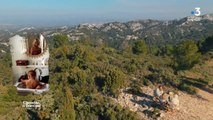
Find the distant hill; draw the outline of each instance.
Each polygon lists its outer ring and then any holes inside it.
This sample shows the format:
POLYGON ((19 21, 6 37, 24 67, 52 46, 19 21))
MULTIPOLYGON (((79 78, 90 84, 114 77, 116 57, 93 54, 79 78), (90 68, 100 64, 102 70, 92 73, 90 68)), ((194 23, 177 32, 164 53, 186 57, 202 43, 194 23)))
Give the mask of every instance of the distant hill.
POLYGON ((121 44, 127 41, 142 39, 146 40, 146 42, 157 45, 161 45, 167 43, 176 43, 180 41, 185 39, 202 40, 209 36, 213 34, 213 15, 209 14, 210 15, 204 15, 198 18, 194 17, 186 17, 182 19, 178 20, 165 21, 151 20, 144 20, 132 21, 124 23, 116 22, 99 25, 86 24, 80 25, 74 29, 71 33, 67 32, 73 39, 80 38, 78 38, 79 34, 83 36, 89 37, 93 37, 97 39, 100 39, 107 42, 110 46, 114 47, 119 48, 121 44), (72 36, 78 33, 75 38, 75 37, 72 36))
MULTIPOLYGON (((34 32, 38 33, 42 32, 47 38, 57 34, 67 34, 70 41, 81 40, 92 40, 95 42, 103 42, 114 48, 122 48, 122 44, 128 43, 134 40, 144 39, 147 43, 157 45, 162 45, 167 43, 171 44, 176 43, 185 39, 192 39, 197 41, 202 40, 209 36, 213 34, 213 14, 207 14, 200 17, 187 17, 177 20, 163 21, 147 19, 149 20, 141 20, 131 21, 123 23, 119 22, 114 22, 102 24, 81 24, 77 26, 73 27, 66 26, 55 28, 43 28, 29 27, 25 27, 11 31, 6 29, 0 31, 0 42, 6 44, 3 42, 8 41, 8 38, 16 34, 25 35, 29 33, 34 33, 34 32)), ((2 48, 4 45, 1 44, 0 47, 2 48)))
MULTIPOLYGON (((125 23, 116 22, 103 24, 82 24, 75 27, 71 27, 67 26, 51 28, 21 27, 15 30, 4 29, 0 31, 0 102, 0 120, 5 119, 52 119, 56 120, 73 119, 90 119, 95 120, 114 119, 125 120, 157 119, 161 118, 176 120, 182 119, 201 118, 208 119, 212 118, 213 94, 213 61, 212 42, 212 37, 208 38, 205 42, 198 47, 194 41, 185 41, 176 46, 167 46, 163 47, 156 52, 153 50, 148 51, 148 47, 143 41, 139 41, 132 45, 133 50, 119 50, 111 48, 125 48, 126 43, 128 45, 137 40, 144 39, 151 45, 175 44, 185 39, 201 40, 213 34, 213 15, 205 15, 198 18, 192 17, 188 17, 178 20, 167 21, 149 20, 130 21, 125 23), (23 36, 27 36, 35 33, 43 33, 50 44, 51 59, 49 59, 50 91, 41 95, 34 95, 32 94, 21 96, 17 94, 15 86, 12 86, 12 79, 11 58, 10 54, 6 54, 9 50, 8 39, 16 34, 23 36), (156 103, 153 98, 153 90, 158 83, 164 85, 164 91, 167 92, 178 94, 180 102, 180 111, 168 112, 163 104, 156 103), (21 104, 24 101, 35 101, 41 103, 41 108, 35 109, 24 108, 21 104), (98 44, 87 44, 89 40, 98 44), (87 40, 82 42, 72 42, 70 41, 87 40), (105 45, 97 46, 103 43, 107 44, 111 47, 105 45), (202 111, 209 109, 206 113, 202 111), (58 34, 66 34, 56 36, 58 34), (204 50, 205 54, 201 54, 204 50)), ((169 94, 172 99, 172 94, 169 94)))

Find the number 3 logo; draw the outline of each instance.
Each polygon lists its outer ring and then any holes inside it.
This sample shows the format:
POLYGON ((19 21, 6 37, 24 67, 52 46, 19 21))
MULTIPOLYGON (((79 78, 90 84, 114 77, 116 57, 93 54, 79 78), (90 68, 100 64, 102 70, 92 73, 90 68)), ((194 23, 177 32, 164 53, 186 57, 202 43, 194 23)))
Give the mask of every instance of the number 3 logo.
POLYGON ((194 15, 196 16, 200 16, 201 14, 200 8, 198 7, 196 7, 195 10, 196 11, 194 15))

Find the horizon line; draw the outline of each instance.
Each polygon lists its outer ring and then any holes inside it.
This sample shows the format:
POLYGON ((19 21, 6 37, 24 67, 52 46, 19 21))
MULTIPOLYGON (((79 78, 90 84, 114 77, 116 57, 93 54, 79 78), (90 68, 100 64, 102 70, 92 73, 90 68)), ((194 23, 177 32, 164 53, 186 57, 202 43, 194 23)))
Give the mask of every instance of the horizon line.
MULTIPOLYGON (((68 27, 81 25, 88 24, 93 24, 98 25, 110 23, 119 22, 123 23, 135 21, 151 20, 164 21, 171 21, 183 19, 189 17, 197 17, 195 16, 191 16, 190 15, 186 16, 177 18, 165 19, 150 18, 140 19, 136 19, 120 20, 105 20, 93 22, 91 21, 86 22, 74 23, 66 23, 62 24, 64 23, 62 22, 58 24, 57 23, 53 25, 52 23, 52 25, 44 24, 30 23, 32 24, 25 24, 9 23, 0 23, 0 26, 3 27, 33 27, 37 28, 48 27, 61 27, 68 26, 68 27)), ((204 14, 200 16, 198 17, 201 17, 207 15, 213 15, 213 13, 206 13, 208 14, 204 14)))

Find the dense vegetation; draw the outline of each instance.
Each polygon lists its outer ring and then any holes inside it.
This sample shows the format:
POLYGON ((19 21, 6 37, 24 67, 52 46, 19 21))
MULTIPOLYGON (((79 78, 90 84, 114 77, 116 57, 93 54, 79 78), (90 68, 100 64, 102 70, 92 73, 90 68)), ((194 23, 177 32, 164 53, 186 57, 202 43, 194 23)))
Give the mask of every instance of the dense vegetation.
POLYGON ((200 53, 198 52, 198 48, 195 42, 191 40, 186 40, 188 41, 184 41, 180 43, 175 47, 174 52, 174 56, 177 69, 188 69, 192 68, 195 64, 199 62, 200 58, 200 53))
POLYGON ((0 67, 1 69, 0 74, 0 118, 11 119, 25 119, 29 118, 42 119, 64 120, 69 119, 77 119, 94 120, 98 119, 103 120, 122 120, 127 119, 129 120, 138 119, 137 115, 129 110, 120 106, 114 102, 111 98, 116 98, 122 88, 131 87, 131 92, 134 94, 141 94, 140 87, 143 86, 152 86, 157 83, 164 83, 165 85, 174 89, 179 89, 192 94, 196 93, 195 87, 205 86, 212 82, 213 79, 211 73, 206 66, 202 66, 205 61, 212 60, 212 37, 208 38, 200 44, 188 39, 176 45, 166 45, 161 47, 151 46, 144 41, 140 40, 131 45, 131 49, 117 50, 102 44, 98 45, 91 41, 93 40, 69 42, 67 36, 63 35, 57 35, 49 39, 51 56, 49 61, 50 71, 50 82, 51 88, 50 92, 40 95, 34 95, 30 94, 26 96, 21 96, 17 94, 15 88, 11 87, 12 83, 12 78, 10 56, 6 54, 0 61, 0 67), (32 100, 38 101, 42 104, 42 108, 38 110, 22 108, 22 101, 34 101, 32 100), (205 75, 204 78, 195 78, 186 76, 186 71, 195 71, 205 75), (209 48, 204 50, 203 48, 209 48))

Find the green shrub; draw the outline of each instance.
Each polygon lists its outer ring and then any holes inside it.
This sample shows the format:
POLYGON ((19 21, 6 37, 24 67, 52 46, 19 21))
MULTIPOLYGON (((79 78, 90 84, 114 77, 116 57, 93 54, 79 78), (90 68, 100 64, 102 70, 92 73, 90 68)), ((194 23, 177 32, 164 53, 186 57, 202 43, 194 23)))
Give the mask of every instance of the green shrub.
POLYGON ((53 38, 53 43, 54 47, 58 48, 59 47, 64 46, 62 45, 67 45, 68 43, 68 39, 67 35, 55 35, 53 38))
POLYGON ((205 39, 205 40, 201 45, 200 51, 201 50, 203 52, 213 51, 213 36, 211 36, 205 39))
POLYGON ((198 52, 198 48, 195 42, 191 40, 187 40, 185 41, 184 41, 177 45, 174 50, 174 54, 175 66, 177 70, 184 70, 192 68, 196 63, 198 63, 201 56, 202 55, 198 52))
POLYGON ((137 70, 137 66, 134 64, 126 64, 125 67, 127 71, 128 72, 133 73, 137 70))
POLYGON ((149 79, 145 78, 143 78, 143 84, 146 86, 151 86, 152 84, 152 83, 149 79))
POLYGON ((104 89, 103 87, 104 92, 109 93, 113 95, 117 95, 118 93, 118 92, 125 83, 125 75, 122 71, 117 68, 113 68, 109 69, 109 70, 105 77, 104 84, 104 89))
POLYGON ((190 94, 196 94, 196 88, 191 85, 190 86, 185 83, 181 83, 183 84, 180 84, 179 89, 184 91, 190 94))
POLYGON ((134 54, 139 54, 137 55, 142 54, 147 54, 148 48, 147 50, 147 46, 144 40, 140 40, 140 41, 135 42, 133 48, 132 46, 132 50, 134 54))

